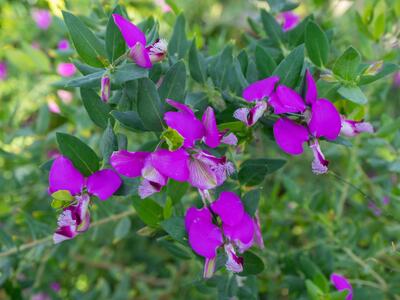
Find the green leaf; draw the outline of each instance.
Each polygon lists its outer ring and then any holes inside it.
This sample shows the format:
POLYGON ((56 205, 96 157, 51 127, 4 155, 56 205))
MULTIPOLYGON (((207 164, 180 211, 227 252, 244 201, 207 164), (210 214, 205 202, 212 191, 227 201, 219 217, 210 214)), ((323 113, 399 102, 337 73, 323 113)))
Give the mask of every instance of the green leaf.
POLYGON ((335 74, 340 76, 341 77, 345 80, 350 81, 354 81, 356 78, 358 74, 358 68, 361 62, 361 56, 358 51, 354 48, 353 47, 349 47, 336 61, 332 69, 335 74))
POLYGON ((180 182, 170 179, 169 180, 167 186, 167 196, 171 198, 173 204, 174 204, 178 203, 185 194, 189 186, 190 185, 186 182, 180 182))
POLYGON ((140 67, 133 63, 127 62, 123 64, 122 64, 117 67, 116 67, 115 71, 110 74, 111 79, 113 84, 120 85, 126 82, 134 80, 141 78, 145 78, 148 77, 148 70, 140 67))
POLYGON ((323 30, 319 27, 320 26, 311 20, 306 26, 305 35, 305 44, 307 51, 309 57, 314 64, 320 67, 324 66, 328 62, 329 48, 329 42, 327 37, 323 30))
POLYGON ((255 189, 248 192, 244 195, 243 200, 242 200, 246 211, 250 216, 254 216, 258 207, 260 199, 260 191, 259 189, 255 189))
POLYGON ((104 72, 105 70, 102 68, 93 67, 89 65, 83 63, 78 60, 74 59, 71 60, 71 61, 82 74, 82 75, 86 75, 102 71, 104 72))
POLYGON ((338 89, 338 93, 345 98, 353 102, 358 104, 362 104, 362 105, 367 103, 367 99, 363 92, 362 91, 358 86, 342 86, 338 89))
POLYGON ((265 10, 261 10, 261 19, 264 29, 264 30, 273 43, 278 46, 281 44, 284 37, 284 35, 283 31, 281 27, 277 22, 275 18, 265 10))
POLYGON ((258 45, 257 44, 255 51, 255 58, 257 69, 259 74, 259 78, 265 78, 271 76, 277 66, 276 63, 269 53, 262 47, 258 45))
POLYGON ((114 230, 114 238, 113 243, 115 243, 119 241, 129 234, 129 233, 131 226, 131 222, 129 218, 128 217, 124 217, 126 218, 121 219, 118 223, 114 230))
POLYGON ((65 85, 65 87, 77 87, 94 88, 99 87, 101 78, 105 72, 105 70, 101 70, 94 73, 87 74, 87 75, 76 78, 73 79, 68 81, 65 85))
POLYGON ((171 67, 165 75, 161 85, 158 90, 160 97, 163 102, 168 98, 180 102, 184 102, 185 91, 186 87, 186 68, 184 62, 181 60, 175 64, 171 67))
POLYGON ((125 46, 126 44, 119 29, 114 22, 112 14, 117 14, 122 15, 123 13, 122 9, 118 4, 112 12, 107 23, 105 39, 107 55, 109 60, 113 62, 125 53, 125 46))
POLYGON ((112 116, 125 128, 132 131, 147 131, 147 130, 144 126, 142 121, 139 116, 137 112, 133 111, 120 112, 115 110, 111 112, 112 116))
POLYGON ((61 153, 66 156, 71 160, 74 165, 83 175, 88 176, 100 169, 99 168, 99 159, 95 152, 87 145, 79 139, 74 136, 68 134, 57 132, 56 135, 58 145, 61 153))
POLYGON ((109 120, 107 127, 103 133, 103 134, 100 141, 100 146, 101 152, 103 159, 103 161, 107 164, 109 163, 109 159, 111 155, 114 151, 118 150, 118 144, 117 137, 114 132, 113 129, 111 122, 109 120))
POLYGON ((104 103, 97 94, 94 90, 90 89, 81 88, 80 91, 82 100, 85 108, 91 120, 98 126, 104 129, 107 127, 108 121, 111 118, 110 113, 111 109, 108 104, 104 103))
POLYGON ((319 300, 324 299, 323 296, 324 296, 322 291, 311 281, 307 279, 306 281, 306 285, 308 296, 309 296, 311 300, 319 300))
POLYGON ((259 184, 263 181, 265 176, 281 168, 287 161, 280 159, 249 159, 242 163, 238 174, 238 178, 241 184, 249 186, 254 186, 259 184))
POLYGON ((257 255, 250 251, 246 251, 243 255, 243 271, 237 275, 242 276, 255 275, 261 273, 264 269, 264 264, 260 257, 257 256, 257 255))
POLYGON ((163 115, 162 108, 160 100, 155 84, 150 80, 146 78, 142 78, 144 79, 139 79, 138 86, 138 93, 137 108, 138 114, 144 125, 147 130, 159 132, 162 131, 163 127, 163 115))
POLYGON ((162 133, 160 138, 165 140, 168 146, 168 148, 170 151, 174 151, 178 149, 183 145, 184 139, 177 131, 169 127, 162 133))
POLYGON ((169 57, 173 58, 175 62, 176 60, 184 58, 185 55, 188 47, 188 42, 186 36, 186 32, 185 28, 186 24, 185 18, 183 14, 180 14, 177 18, 174 27, 172 35, 168 45, 168 49, 169 57))
POLYGON ((291 88, 295 87, 299 81, 301 72, 303 67, 304 59, 304 45, 300 45, 293 50, 285 59, 283 59, 275 70, 273 74, 279 76, 280 80, 280 84, 286 85, 291 88))
POLYGON ((342 291, 336 291, 331 293, 330 296, 330 300, 346 300, 347 296, 349 292, 349 290, 344 290, 342 291))
POLYGON ((201 54, 197 49, 196 45, 196 41, 197 40, 193 39, 189 52, 188 63, 189 61, 189 69, 191 77, 196 81, 200 83, 204 83, 206 80, 206 70, 205 61, 201 54))
POLYGON ((162 220, 163 213, 163 209, 158 203, 153 200, 149 198, 141 199, 137 196, 133 196, 133 205, 140 219, 146 224, 151 227, 158 227, 159 222, 162 220))
POLYGON ((181 245, 175 242, 176 243, 167 240, 167 237, 164 237, 157 239, 157 242, 164 247, 175 257, 182 259, 189 259, 193 258, 193 257, 192 253, 188 251, 189 250, 182 245, 181 245))
POLYGON ((64 11, 62 12, 64 20, 69 32, 75 47, 80 57, 88 64, 92 66, 99 67, 104 67, 106 58, 106 53, 104 45, 87 27, 79 18, 68 12, 64 11))
POLYGON ((175 216, 177 217, 172 217, 168 219, 161 222, 160 225, 163 230, 164 230, 175 240, 182 243, 186 243, 186 232, 184 219, 183 217, 179 217, 175 216))

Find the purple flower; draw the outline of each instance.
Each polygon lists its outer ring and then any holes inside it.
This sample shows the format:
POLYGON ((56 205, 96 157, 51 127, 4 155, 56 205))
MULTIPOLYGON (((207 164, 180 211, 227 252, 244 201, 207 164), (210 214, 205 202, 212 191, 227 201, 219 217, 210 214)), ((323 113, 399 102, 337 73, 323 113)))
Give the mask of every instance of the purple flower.
POLYGON ((251 102, 255 101, 255 105, 251 108, 240 108, 235 111, 233 117, 243 122, 247 127, 253 126, 264 113, 267 109, 267 102, 270 98, 275 88, 276 83, 279 81, 279 77, 273 76, 258 81, 251 84, 244 89, 242 96, 246 101, 251 102))
POLYGON ((67 39, 63 39, 58 42, 58 46, 57 46, 59 51, 66 51, 70 49, 70 45, 68 40, 67 39))
POLYGON ((6 79, 7 78, 8 70, 6 62, 2 61, 0 61, 0 80, 2 81, 6 79))
POLYGON ((37 9, 32 11, 32 17, 36 24, 38 28, 43 30, 47 30, 49 26, 50 26, 52 21, 52 17, 49 11, 44 9, 37 9))
POLYGON ((395 73, 394 72, 393 79, 393 85, 398 88, 400 87, 400 71, 399 71, 395 73))
POLYGON ((73 93, 69 91, 65 90, 57 90, 57 94, 60 99, 61 99, 63 103, 68 104, 72 102, 73 98, 73 93))
POLYGON ((72 63, 59 63, 57 67, 57 73, 62 76, 65 77, 72 77, 76 72, 76 68, 74 64, 72 63))
POLYGON ((126 43, 130 49, 130 56, 134 61, 137 65, 143 68, 151 68, 153 63, 159 62, 165 58, 167 51, 167 42, 163 39, 158 40, 151 45, 147 46, 146 36, 140 29, 140 28, 121 16, 117 14, 113 14, 114 22, 118 27, 126 43))
POLYGON ((157 5, 161 8, 164 13, 171 12, 172 10, 170 6, 164 1, 166 0, 155 0, 156 5, 157 5))
POLYGON ((108 73, 101 78, 101 98, 103 102, 108 102, 109 98, 110 98, 111 88, 111 82, 108 73))
POLYGON ((226 238, 224 247, 227 257, 226 265, 227 269, 233 272, 241 272, 243 269, 243 259, 236 254, 235 247, 241 253, 245 251, 255 243, 263 248, 263 242, 259 240, 261 235, 257 218, 251 218, 245 211, 242 203, 239 197, 233 192, 222 192, 217 200, 211 204, 211 210, 206 207, 199 209, 192 207, 187 210, 185 218, 185 225, 189 238, 189 244, 195 253, 206 258, 204 274, 208 277, 213 273, 209 266, 216 257, 218 248, 222 247, 224 243, 223 235, 226 238), (213 221, 211 211, 215 213, 221 220, 222 228, 218 227, 213 221))
POLYGON ((90 195, 95 195, 101 200, 106 200, 114 194, 120 186, 122 182, 118 175, 112 170, 108 169, 104 169, 91 174, 87 179, 78 171, 67 157, 63 156, 59 156, 52 164, 49 175, 49 193, 53 195, 59 191, 65 192, 73 198, 72 204, 64 209, 58 219, 58 228, 53 237, 54 242, 58 243, 64 240, 74 238, 77 234, 87 230, 90 222, 90 217, 88 209, 90 201, 90 195))
POLYGON ((47 102, 48 107, 49 111, 56 114, 60 114, 61 112, 61 110, 58 104, 53 99, 49 99, 47 102))
POLYGON ((37 293, 31 296, 33 297, 29 298, 32 300, 51 300, 51 298, 47 293, 41 292, 39 293, 37 293))
POLYGON ((314 160, 311 166, 315 174, 322 174, 327 172, 328 161, 326 161, 319 146, 318 139, 323 137, 329 140, 333 140, 337 138, 341 129, 341 118, 339 113, 335 106, 327 99, 319 99, 315 82, 308 70, 306 72, 306 92, 304 101, 294 90, 282 85, 278 86, 269 103, 274 109, 275 114, 294 113, 300 113, 307 126, 301 125, 288 118, 284 117, 276 121, 273 128, 275 140, 280 148, 287 153, 293 155, 298 155, 303 153, 303 142, 309 142, 314 155, 314 160))
POLYGON ((51 288, 54 292, 58 293, 59 291, 60 293, 61 287, 60 283, 56 282, 52 282, 51 284, 51 288))
POLYGON ((389 205, 390 202, 390 198, 388 196, 384 196, 382 199, 382 204, 385 205, 389 205))
POLYGON ((330 279, 331 282, 338 291, 348 290, 349 292, 346 297, 346 300, 352 300, 353 296, 353 291, 352 286, 348 280, 347 279, 347 278, 339 274, 335 273, 332 273, 330 279))
POLYGON ((349 120, 347 119, 343 116, 341 116, 341 129, 340 134, 345 136, 352 137, 353 137, 363 132, 371 133, 375 133, 372 125, 368 122, 364 122, 363 120, 359 121, 349 120))
POLYGON ((277 19, 282 25, 283 32, 284 31, 288 31, 292 29, 297 26, 300 21, 300 17, 296 14, 291 11, 286 11, 288 12, 283 12, 278 15, 277 14, 277 19))

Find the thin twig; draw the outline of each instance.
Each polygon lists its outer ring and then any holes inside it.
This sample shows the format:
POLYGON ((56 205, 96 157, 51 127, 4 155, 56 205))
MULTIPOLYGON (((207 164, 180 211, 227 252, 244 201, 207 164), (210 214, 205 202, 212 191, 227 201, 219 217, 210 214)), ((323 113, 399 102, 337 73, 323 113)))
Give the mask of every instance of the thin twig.
MULTIPOLYGON (((52 241, 52 239, 53 235, 49 235, 49 236, 23 244, 23 245, 11 248, 4 252, 0 253, 0 257, 6 257, 23 251, 28 250, 42 244, 52 241)), ((104 218, 91 224, 91 227, 95 227, 111 222, 116 221, 125 217, 133 215, 137 212, 133 210, 129 210, 106 218, 104 218)))

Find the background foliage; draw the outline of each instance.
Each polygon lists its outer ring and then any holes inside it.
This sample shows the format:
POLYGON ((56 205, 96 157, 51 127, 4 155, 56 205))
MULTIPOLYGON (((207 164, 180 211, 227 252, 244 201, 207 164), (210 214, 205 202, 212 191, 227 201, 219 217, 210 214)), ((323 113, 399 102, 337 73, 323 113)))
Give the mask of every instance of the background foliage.
MULTIPOLYGON (((392 73, 399 62, 400 0, 350 1, 303 0, 295 10, 303 19, 312 18, 318 27, 306 29, 319 33, 319 26, 325 32, 317 46, 308 41, 303 28, 291 34, 274 31, 273 16, 284 8, 285 1, 183 1, 168 1, 172 11, 166 12, 152 1, 84 1, 72 0, 24 1, 0 0, 0 58, 8 64, 8 77, 0 83, 0 271, 0 298, 25 299, 44 292, 54 299, 227 299, 234 296, 240 299, 318 299, 320 291, 328 298, 334 290, 327 279, 332 272, 344 273, 354 286, 354 299, 400 299, 400 261, 399 250, 400 188, 398 177, 400 171, 399 148, 400 143, 399 86, 394 84, 392 76, 355 76, 334 62, 352 45, 365 66, 383 59, 385 63, 380 75, 392 73), (88 28, 104 39, 109 14, 118 2, 126 8, 133 21, 139 22, 151 16, 160 22, 160 35, 169 40, 169 58, 149 74, 152 80, 168 71, 172 76, 186 79, 186 89, 166 84, 158 90, 162 100, 167 96, 183 99, 201 112, 209 102, 218 110, 219 121, 231 122, 235 98, 247 83, 278 72, 286 75, 287 84, 296 87, 300 83, 294 57, 287 68, 277 72, 276 66, 296 48, 302 63, 297 68, 300 74, 304 58, 302 42, 306 41, 306 65, 331 70, 344 79, 334 83, 318 82, 320 94, 334 101, 335 105, 355 119, 367 118, 377 131, 373 136, 364 135, 336 144, 324 142, 333 173, 317 177, 310 172, 308 155, 289 157, 277 148, 271 134, 271 125, 266 121, 252 135, 242 129, 237 130, 243 151, 228 154, 238 163, 253 158, 286 159, 285 167, 272 174, 264 167, 257 168, 259 181, 250 183, 244 167, 237 175, 243 194, 257 187, 260 191, 259 209, 265 249, 255 251, 266 266, 262 272, 240 280, 223 270, 207 281, 202 280, 202 262, 187 247, 172 241, 165 233, 169 228, 159 220, 182 215, 185 208, 199 200, 194 190, 183 193, 175 186, 169 186, 166 192, 155 197, 156 205, 152 210, 156 216, 147 216, 140 212, 144 202, 134 197, 138 182, 125 182, 123 194, 105 202, 97 201, 92 210, 93 223, 89 231, 73 240, 56 246, 51 243, 51 235, 56 225, 56 215, 47 192, 47 163, 60 143, 58 132, 69 133, 85 141, 107 162, 111 126, 115 121, 114 132, 128 136, 129 149, 147 148, 154 139, 154 133, 138 132, 137 124, 123 114, 133 109, 129 89, 137 90, 135 78, 145 77, 142 70, 117 69, 112 78, 128 95, 115 95, 109 102, 119 106, 108 118, 111 105, 97 111, 91 109, 94 95, 78 87, 99 89, 100 70, 82 67, 72 80, 60 77, 56 72, 58 63, 79 60, 76 50, 62 52, 56 49, 61 38, 70 38, 60 10, 66 10, 79 17, 88 28), (53 22, 47 31, 38 29, 30 16, 34 8, 47 8, 53 13, 53 22), (71 103, 63 103, 56 92, 60 89, 71 91, 74 96, 71 103), (60 113, 49 111, 49 103, 58 103, 60 113), (58 293, 50 287, 56 281, 62 287, 58 293), (271 57, 272 66, 264 61, 265 52, 271 57), (178 203, 171 208, 166 195, 178 203), (207 57, 208 68, 204 64, 203 57, 207 57)), ((116 135, 118 147, 125 141, 121 135, 116 135)), ((237 180, 224 186, 237 188, 237 180)), ((84 59, 84 53, 79 55, 88 64, 92 58, 84 59)), ((101 68, 101 61, 90 65, 101 68)), ((348 68, 351 60, 342 64, 348 68)), ((155 20, 147 19, 149 26, 155 20)))

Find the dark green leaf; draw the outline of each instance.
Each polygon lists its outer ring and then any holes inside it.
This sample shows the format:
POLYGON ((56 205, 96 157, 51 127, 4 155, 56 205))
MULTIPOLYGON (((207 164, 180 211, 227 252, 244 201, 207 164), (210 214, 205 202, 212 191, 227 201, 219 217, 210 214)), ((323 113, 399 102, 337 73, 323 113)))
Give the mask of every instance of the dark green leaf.
POLYGON ((186 32, 185 28, 186 24, 185 18, 183 14, 180 14, 177 18, 174 27, 172 35, 168 45, 168 50, 169 56, 173 58, 176 62, 179 58, 180 59, 184 58, 185 55, 188 47, 188 42, 186 36, 186 32))
POLYGON ((254 186, 259 184, 263 181, 265 176, 281 168, 286 162, 285 160, 277 159, 249 159, 244 162, 241 166, 239 171, 238 176, 240 183, 249 186, 254 186))
POLYGON ((294 88, 298 83, 300 78, 300 74, 303 67, 304 57, 304 45, 300 45, 293 50, 285 59, 283 59, 275 70, 273 74, 280 77, 280 83, 289 87, 294 88))
POLYGON ((265 49, 258 45, 256 46, 255 55, 255 59, 258 72, 259 76, 259 78, 265 78, 271 76, 274 71, 276 67, 276 64, 274 60, 270 55, 265 49))
POLYGON ((142 78, 144 79, 139 79, 138 90, 137 110, 140 118, 142 121, 146 129, 157 132, 162 131, 163 127, 163 116, 160 99, 155 85, 152 81, 146 78, 142 78))
POLYGON ((87 27, 81 20, 69 12, 63 11, 64 20, 69 32, 75 47, 80 57, 88 64, 92 66, 99 67, 104 67, 106 58, 106 53, 104 45, 87 27))
POLYGON ((188 57, 190 75, 191 75, 193 79, 200 83, 204 83, 206 79, 206 70, 205 61, 200 52, 197 50, 195 38, 192 42, 189 52, 189 59, 188 57))
POLYGON ((358 84, 361 85, 363 85, 368 84, 385 77, 386 76, 390 74, 399 70, 399 66, 395 64, 391 63, 384 63, 383 67, 382 68, 377 74, 373 75, 367 75, 361 76, 361 78, 358 84))
POLYGON ((112 12, 109 18, 106 29, 106 34, 105 38, 107 55, 109 60, 113 62, 118 58, 124 54, 125 50, 125 42, 119 29, 114 22, 112 14, 117 14, 122 15, 123 13, 121 8, 118 4, 112 12))
POLYGON ((308 295, 310 299, 311 300, 318 300, 323 299, 324 296, 322 291, 311 281, 310 280, 306 280, 306 286, 308 295))
POLYGON ((344 80, 353 81, 355 80, 358 74, 358 68, 361 62, 361 56, 357 50, 352 47, 349 47, 336 61, 332 69, 335 74, 338 75, 344 79, 344 80))
POLYGON ((284 37, 284 34, 281 27, 277 22, 275 18, 265 10, 261 10, 261 18, 264 29, 268 36, 275 45, 278 46, 281 44, 284 37))
POLYGON ((127 217, 125 217, 118 222, 117 225, 114 230, 114 238, 113 243, 115 243, 119 241, 129 234, 129 233, 131 226, 131 222, 129 218, 127 217))
POLYGON ((107 127, 103 133, 102 137, 100 141, 100 146, 101 152, 103 159, 103 161, 107 164, 109 163, 109 159, 111 155, 114 151, 118 150, 118 145, 117 138, 114 132, 110 121, 109 120, 107 127))
POLYGON ((94 88, 99 87, 101 78, 105 72, 106 71, 102 70, 94 73, 91 73, 87 75, 69 80, 65 85, 65 87, 77 87, 94 88))
POLYGON ((182 217, 172 217, 168 219, 161 222, 160 225, 174 240, 184 243, 186 243, 186 234, 184 218, 182 217))
POLYGON ((103 102, 94 90, 81 88, 80 91, 82 100, 85 108, 91 120, 98 126, 104 129, 107 127, 108 121, 110 118, 110 114, 111 108, 107 104, 103 102))
POLYGON ((180 182, 170 179, 169 180, 167 186, 167 194, 171 199, 173 204, 174 204, 178 203, 185 194, 189 186, 190 185, 186 182, 180 182))
POLYGON ((175 242, 176 243, 167 240, 165 237, 157 239, 157 242, 164 247, 175 257, 182 259, 189 259, 193 258, 193 257, 192 253, 187 250, 184 246, 179 244, 175 242))
POLYGON ((93 67, 89 65, 83 63, 77 60, 73 59, 72 62, 76 67, 82 74, 83 75, 87 75, 98 72, 103 71, 103 72, 106 71, 102 68, 93 67))
POLYGON ((246 251, 243 255, 243 271, 238 275, 242 276, 255 275, 261 273, 264 269, 264 264, 260 257, 257 256, 257 255, 250 251, 246 251))
POLYGON ((186 85, 186 68, 184 62, 181 60, 175 64, 171 67, 165 75, 161 85, 159 89, 159 93, 160 97, 163 102, 168 98, 180 102, 184 102, 185 91, 186 85))
POLYGON ((319 26, 319 25, 312 21, 311 21, 306 25, 305 38, 305 44, 307 51, 309 57, 314 64, 320 67, 325 66, 328 60, 329 48, 329 42, 327 37, 324 32, 319 26))
POLYGON ((244 195, 243 200, 242 200, 246 211, 249 215, 254 216, 258 207, 260 199, 260 190, 256 189, 255 189, 248 192, 244 195))
POLYGON ((147 130, 144 126, 142 121, 139 116, 137 112, 133 111, 120 112, 118 111, 112 111, 111 114, 122 126, 129 130, 136 131, 147 131, 147 130))
POLYGON ((57 132, 56 135, 58 145, 61 153, 69 158, 77 169, 81 172, 86 176, 88 176, 95 172, 99 169, 99 159, 95 152, 87 145, 79 139, 74 136, 68 134, 57 132))
POLYGON ((158 227, 159 222, 162 220, 163 210, 161 206, 153 200, 149 198, 141 199, 137 196, 133 196, 133 205, 140 219, 146 224, 151 227, 158 227))
POLYGON ((140 67, 133 63, 128 62, 121 65, 119 65, 111 75, 112 83, 115 84, 120 85, 124 83, 132 80, 136 80, 136 79, 148 77, 148 70, 140 67))

